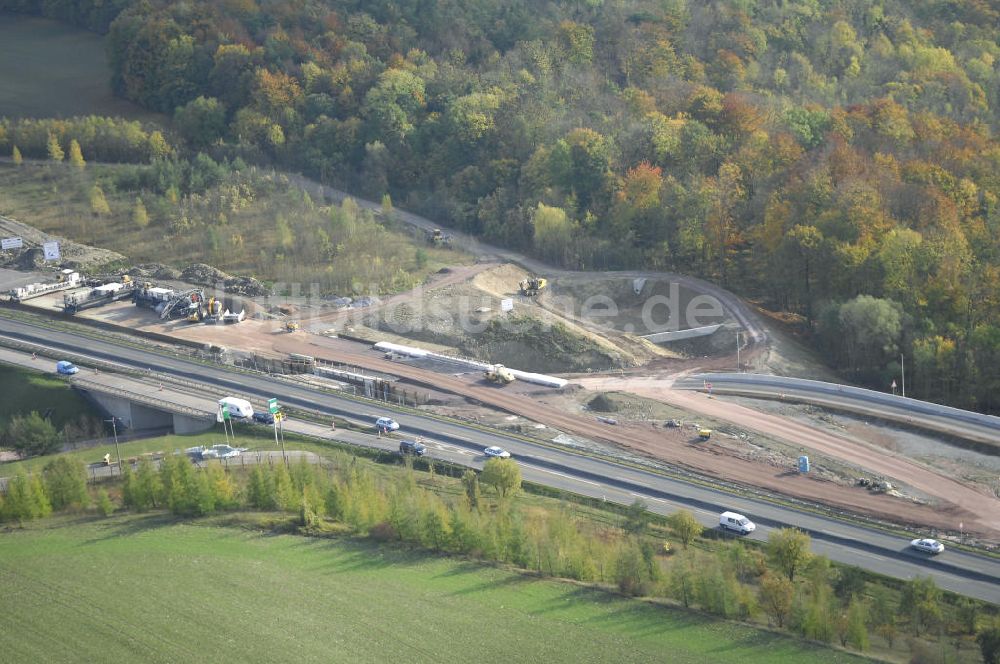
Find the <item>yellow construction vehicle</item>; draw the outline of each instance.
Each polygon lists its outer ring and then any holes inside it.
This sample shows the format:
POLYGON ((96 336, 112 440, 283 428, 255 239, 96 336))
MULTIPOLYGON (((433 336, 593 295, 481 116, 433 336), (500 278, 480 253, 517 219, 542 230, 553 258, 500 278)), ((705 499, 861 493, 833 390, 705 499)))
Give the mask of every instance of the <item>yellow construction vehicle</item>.
POLYGON ((536 277, 532 276, 519 282, 520 294, 527 296, 534 296, 547 287, 547 280, 544 278, 536 277))
POLYGON ((699 430, 698 435, 701 440, 707 440, 711 438, 712 434, 712 430, 704 428, 699 430))
POLYGON ((434 230, 425 231, 428 243, 438 247, 450 247, 451 243, 451 236, 444 234, 442 230, 438 228, 432 229, 434 230))
POLYGON ((294 332, 299 330, 300 326, 298 322, 293 320, 285 321, 284 326, 285 331, 290 332, 294 332))
POLYGON ((490 382, 500 384, 508 384, 514 382, 515 378, 512 372, 501 364, 495 364, 489 366, 484 373, 485 379, 490 382))

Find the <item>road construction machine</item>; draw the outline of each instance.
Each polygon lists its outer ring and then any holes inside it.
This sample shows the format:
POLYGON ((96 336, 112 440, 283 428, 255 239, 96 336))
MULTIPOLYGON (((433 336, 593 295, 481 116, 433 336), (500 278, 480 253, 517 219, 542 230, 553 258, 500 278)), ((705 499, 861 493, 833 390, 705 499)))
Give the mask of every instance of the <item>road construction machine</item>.
POLYGON ((547 287, 547 280, 544 278, 536 277, 532 276, 519 282, 520 293, 525 296, 536 296, 547 287))
POLYGON ((504 385, 514 382, 515 377, 511 371, 501 364, 495 364, 488 366, 484 373, 485 379, 489 382, 504 385))

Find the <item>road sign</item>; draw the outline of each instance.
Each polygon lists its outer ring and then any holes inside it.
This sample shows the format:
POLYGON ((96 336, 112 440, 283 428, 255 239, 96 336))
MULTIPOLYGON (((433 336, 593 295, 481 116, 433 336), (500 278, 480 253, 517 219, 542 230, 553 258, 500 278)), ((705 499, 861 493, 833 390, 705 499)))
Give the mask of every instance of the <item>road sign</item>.
POLYGON ((230 418, 230 414, 228 406, 223 405, 225 406, 222 406, 222 416, 224 420, 229 420, 230 418))
POLYGON ((275 414, 279 413, 280 409, 277 398, 272 398, 268 400, 268 409, 271 414, 275 414))
POLYGON ((893 380, 891 385, 891 389, 895 390, 897 386, 897 384, 895 380, 893 380))
POLYGON ((23 242, 21 237, 13 237, 0 240, 0 249, 4 250, 8 250, 19 249, 23 247, 23 242))
POLYGON ((61 255, 58 241, 51 241, 43 243, 44 260, 59 260, 61 255))

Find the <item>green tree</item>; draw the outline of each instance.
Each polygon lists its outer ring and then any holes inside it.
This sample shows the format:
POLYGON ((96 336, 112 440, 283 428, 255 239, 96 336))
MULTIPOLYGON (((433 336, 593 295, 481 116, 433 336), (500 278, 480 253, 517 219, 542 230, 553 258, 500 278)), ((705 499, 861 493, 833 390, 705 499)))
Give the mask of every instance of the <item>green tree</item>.
POLYGON ((137 197, 132 212, 132 222, 140 229, 145 229, 149 224, 149 218, 147 210, 141 197, 137 197))
POLYGON ((369 89, 365 98, 363 114, 368 120, 372 137, 397 144, 401 142, 415 129, 416 112, 425 104, 425 85, 423 79, 411 71, 391 67, 381 74, 376 85, 369 89))
POLYGON ((14 416, 7 428, 7 439, 11 447, 23 455, 29 456, 49 454, 58 450, 61 446, 58 433, 50 421, 43 419, 37 411, 33 411, 26 416, 14 416))
POLYGON ((494 489, 502 501, 516 494, 521 489, 521 472, 517 463, 512 459, 491 458, 485 464, 480 478, 481 482, 490 486, 494 489))
POLYGON ((622 544, 615 560, 614 574, 616 583, 620 591, 628 595, 637 596, 645 594, 647 590, 648 574, 647 567, 641 549, 635 540, 630 539, 622 544))
POLYGON ((174 115, 174 122, 179 132, 189 143, 194 149, 202 149, 208 147, 222 138, 226 128, 226 108, 218 99, 200 96, 195 99, 176 109, 174 115))
POLYGON ((125 464, 122 474, 122 498, 123 506, 127 509, 136 509, 135 500, 135 477, 130 464, 125 464))
POLYGON ((13 145, 12 158, 13 162, 16 166, 20 166, 22 164, 23 160, 22 154, 17 145, 13 145))
POLYGON ((967 598, 963 598, 959 600, 957 607, 957 615, 959 624, 964 632, 971 635, 976 634, 980 609, 980 605, 978 601, 967 598))
POLYGON ((773 531, 769 534, 767 548, 768 554, 775 566, 793 582, 797 571, 807 564, 812 555, 810 551, 810 538, 806 533, 794 528, 783 528, 773 531))
POLYGON ((112 212, 102 189, 97 183, 91 188, 90 195, 90 205, 93 215, 100 217, 108 215, 112 212))
POLYGON ((144 456, 139 462, 133 485, 133 507, 138 511, 145 511, 151 508, 155 509, 165 502, 164 487, 161 473, 157 473, 151 460, 144 456))
POLYGON ((905 583, 901 595, 900 606, 909 612, 911 630, 918 636, 925 631, 933 628, 941 622, 942 617, 941 608, 941 592, 932 577, 916 577, 905 583))
POLYGON ((461 480, 464 488, 466 500, 470 509, 474 510, 478 510, 481 502, 481 493, 479 480, 479 476, 474 470, 468 469, 463 474, 461 480))
POLYGON ((626 533, 640 535, 647 531, 650 520, 650 515, 648 509, 648 505, 642 500, 637 497, 627 509, 623 526, 626 533))
POLYGON ((76 139, 72 139, 69 148, 69 161, 71 165, 79 170, 84 170, 86 163, 82 154, 81 148, 79 143, 76 139))
POLYGON ((102 516, 109 517, 114 513, 115 509, 114 505, 106 489, 100 488, 97 493, 96 504, 98 511, 102 516))
POLYGON ((994 624, 981 630, 977 635, 976 640, 980 648, 983 658, 984 664, 1000 664, 1000 621, 994 621, 994 624))
POLYGON ((62 162, 65 156, 64 152, 60 145, 58 138, 54 134, 50 133, 48 136, 47 149, 47 153, 50 160, 57 162, 62 162))
POLYGON ((577 224, 570 220, 564 209, 557 207, 552 207, 539 203, 532 217, 533 225, 533 240, 536 251, 543 257, 566 265, 570 259, 575 235, 579 230, 577 224))
POLYGON ((791 611, 794 594, 794 585, 786 577, 767 573, 761 578, 759 593, 761 605, 767 615, 777 623, 778 627, 783 627, 791 611))
POLYGON ((854 595, 863 596, 866 586, 865 573, 861 568, 854 566, 844 566, 839 569, 837 578, 834 584, 834 591, 836 596, 846 601, 854 595))
POLYGON ((46 492, 53 510, 60 511, 68 508, 85 509, 89 502, 85 466, 81 463, 72 461, 65 457, 59 457, 50 461, 44 466, 43 475, 46 492))
POLYGON ((667 520, 669 526, 675 537, 678 537, 685 549, 695 539, 701 536, 703 531, 703 527, 689 510, 681 509, 669 516, 667 520))
POLYGON ((672 597, 682 603, 685 607, 689 607, 695 597, 696 589, 696 573, 693 560, 689 559, 678 559, 670 569, 670 573, 668 578, 669 590, 672 597))
POLYGON ((20 470, 8 482, 3 504, 4 512, 2 516, 5 521, 15 521, 19 523, 40 517, 42 509, 32 488, 32 481, 20 470))
POLYGON ((880 368, 885 365, 887 360, 895 357, 898 350, 898 343, 902 330, 902 315, 900 306, 895 302, 866 295, 860 295, 841 306, 839 314, 844 343, 851 368, 855 373, 880 368))
POLYGON ((848 606, 846 619, 847 623, 846 634, 846 643, 850 644, 853 648, 860 651, 864 651, 868 650, 870 643, 868 632, 866 625, 866 607, 863 601, 856 596, 853 595, 848 606))

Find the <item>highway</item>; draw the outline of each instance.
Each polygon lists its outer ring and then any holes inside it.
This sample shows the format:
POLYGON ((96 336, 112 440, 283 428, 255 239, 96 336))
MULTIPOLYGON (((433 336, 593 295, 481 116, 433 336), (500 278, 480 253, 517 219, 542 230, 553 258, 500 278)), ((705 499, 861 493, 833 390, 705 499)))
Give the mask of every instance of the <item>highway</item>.
MULTIPOLYGON (((226 394, 240 394, 259 404, 274 396, 287 406, 348 418, 355 422, 370 423, 379 415, 390 415, 402 424, 402 433, 427 437, 435 458, 478 467, 484 461, 480 450, 490 444, 507 448, 521 464, 524 479, 590 496, 628 504, 641 497, 655 513, 667 514, 682 506, 692 510, 705 526, 717 527, 717 514, 728 509, 743 513, 760 525, 752 539, 764 540, 774 527, 795 526, 811 534, 814 551, 842 563, 856 565, 893 577, 907 579, 919 575, 931 575, 942 588, 1000 604, 1000 560, 952 549, 933 559, 907 550, 908 538, 753 498, 744 497, 605 460, 529 442, 503 434, 379 404, 330 395, 312 387, 261 375, 240 373, 142 349, 0 317, 0 336, 137 369, 151 369, 156 373, 203 385, 207 404, 226 394)), ((287 430, 360 444, 394 448, 399 442, 353 432, 330 432, 318 425, 290 420, 287 430)))
POLYGON ((910 398, 903 397, 867 389, 818 381, 778 376, 747 373, 708 373, 688 376, 674 381, 673 388, 703 390, 706 384, 711 384, 713 392, 770 398, 813 403, 831 408, 879 417, 995 445, 1000 446, 1000 418, 910 398))

